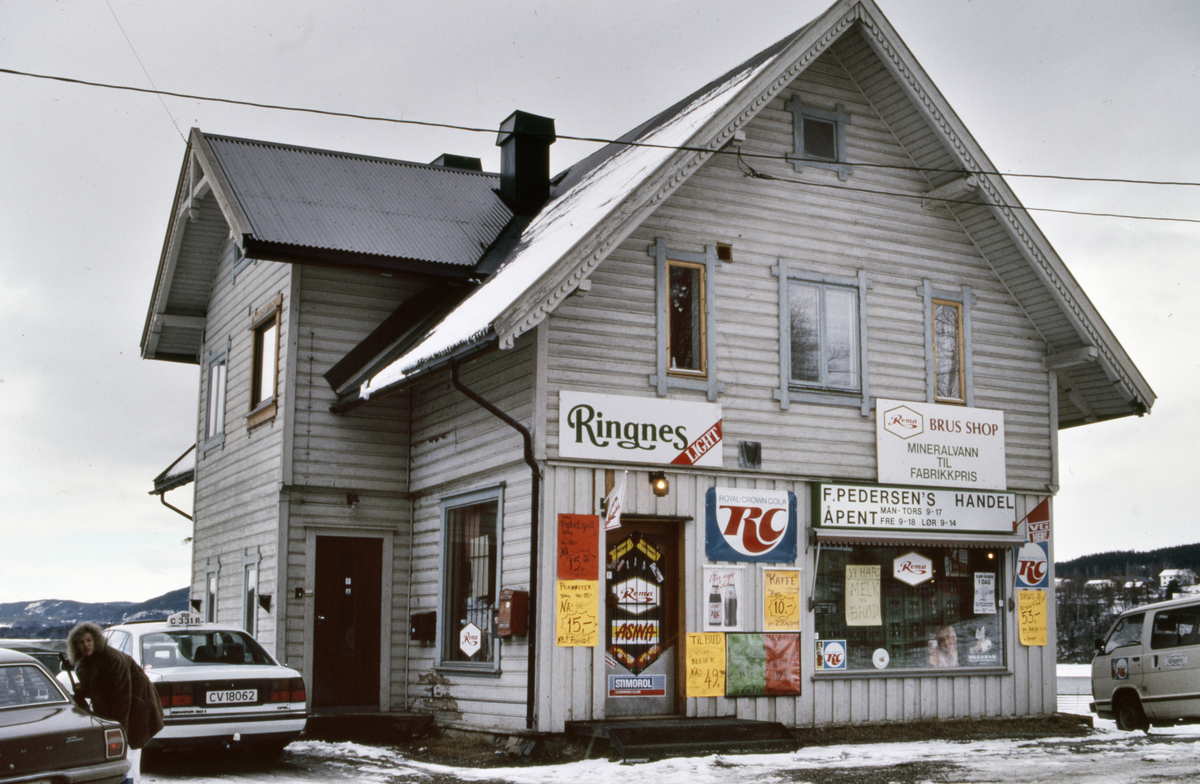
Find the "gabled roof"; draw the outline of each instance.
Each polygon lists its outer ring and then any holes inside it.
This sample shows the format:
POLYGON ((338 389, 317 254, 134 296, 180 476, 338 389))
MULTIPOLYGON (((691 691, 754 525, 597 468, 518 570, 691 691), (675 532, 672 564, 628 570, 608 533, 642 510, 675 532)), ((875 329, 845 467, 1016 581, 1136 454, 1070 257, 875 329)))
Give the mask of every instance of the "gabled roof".
POLYGON ((246 257, 291 262, 341 265, 361 269, 414 272, 442 278, 465 279, 514 217, 497 192, 500 177, 495 174, 207 134, 193 128, 190 136, 142 341, 143 357, 197 362, 209 292, 221 248, 230 232, 246 257))
POLYGON ((1156 396, 1044 236, 996 170, 872 0, 839 0, 816 20, 731 71, 566 172, 548 205, 531 222, 500 270, 405 353, 361 386, 360 399, 392 389, 470 346, 494 339, 504 349, 553 311, 638 224, 822 54, 848 34, 860 34, 908 99, 904 107, 890 109, 914 121, 895 131, 920 167, 945 173, 929 176, 931 192, 969 172, 975 176, 979 204, 947 204, 1045 339, 1050 352, 1045 365, 1059 374, 1059 426, 1148 412, 1156 396))

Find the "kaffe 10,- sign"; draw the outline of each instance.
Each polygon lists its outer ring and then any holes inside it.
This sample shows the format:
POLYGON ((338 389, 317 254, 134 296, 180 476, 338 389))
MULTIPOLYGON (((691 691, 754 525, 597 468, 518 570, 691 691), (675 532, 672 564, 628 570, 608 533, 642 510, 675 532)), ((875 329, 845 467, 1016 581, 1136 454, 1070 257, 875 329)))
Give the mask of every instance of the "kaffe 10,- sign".
POLYGON ((722 467, 722 412, 719 404, 627 396, 602 395, 562 390, 559 396, 559 453, 561 457, 665 465, 722 467))

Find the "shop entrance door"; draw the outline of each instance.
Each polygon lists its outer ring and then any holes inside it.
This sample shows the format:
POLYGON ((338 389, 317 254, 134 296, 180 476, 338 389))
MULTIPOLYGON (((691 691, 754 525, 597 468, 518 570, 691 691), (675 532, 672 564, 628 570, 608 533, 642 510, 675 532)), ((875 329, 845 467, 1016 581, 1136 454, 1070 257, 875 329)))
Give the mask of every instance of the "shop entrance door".
POLYGON ((681 608, 683 595, 681 525, 623 516, 621 528, 606 533, 606 623, 605 714, 607 718, 675 714, 677 709, 677 697, 681 608))
POLYGON ((378 710, 380 695, 380 657, 382 540, 377 538, 318 536, 316 540, 315 579, 315 626, 312 694, 314 708, 347 707, 378 710))

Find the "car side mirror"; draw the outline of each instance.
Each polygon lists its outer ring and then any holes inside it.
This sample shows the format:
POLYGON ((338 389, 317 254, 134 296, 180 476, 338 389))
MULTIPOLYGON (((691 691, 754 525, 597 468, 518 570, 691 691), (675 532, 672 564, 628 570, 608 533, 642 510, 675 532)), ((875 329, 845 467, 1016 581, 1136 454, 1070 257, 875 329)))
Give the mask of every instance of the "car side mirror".
POLYGON ((67 656, 60 652, 59 655, 61 671, 68 672, 73 672, 73 666, 67 656))
POLYGON ((1095 638, 1095 647, 1097 651, 1102 652, 1104 651, 1104 640, 1101 638, 1095 638))

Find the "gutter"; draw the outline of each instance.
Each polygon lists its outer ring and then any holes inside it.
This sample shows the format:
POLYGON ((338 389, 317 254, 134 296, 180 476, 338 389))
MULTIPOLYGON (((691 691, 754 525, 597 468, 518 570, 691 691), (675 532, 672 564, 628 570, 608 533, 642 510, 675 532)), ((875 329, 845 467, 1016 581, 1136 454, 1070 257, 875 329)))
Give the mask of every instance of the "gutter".
POLYGON ((520 433, 524 443, 524 458, 531 470, 531 525, 528 630, 527 698, 526 729, 533 730, 535 723, 536 646, 538 571, 539 547, 540 491, 541 469, 534 456, 532 435, 526 427, 462 383, 459 376, 459 360, 455 358, 450 361, 452 383, 456 389, 483 408, 520 433))

